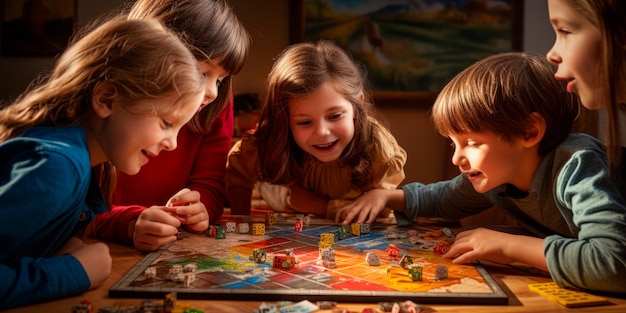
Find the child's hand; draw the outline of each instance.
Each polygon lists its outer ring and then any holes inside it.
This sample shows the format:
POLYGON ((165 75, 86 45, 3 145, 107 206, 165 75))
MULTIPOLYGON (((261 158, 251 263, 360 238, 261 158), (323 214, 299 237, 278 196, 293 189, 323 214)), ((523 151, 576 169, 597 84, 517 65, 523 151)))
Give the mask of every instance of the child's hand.
POLYGON ((101 242, 92 244, 84 245, 73 252, 71 254, 80 262, 88 276, 90 281, 90 289, 96 288, 100 285, 107 279, 111 272, 112 260, 110 255, 108 246, 101 242))
POLYGON ((177 236, 178 230, 181 224, 181 220, 175 215, 176 208, 160 206, 153 206, 143 211, 135 223, 133 234, 133 240, 136 249, 147 252, 156 250, 166 244, 177 240, 177 236))
POLYGON ((204 232, 208 229, 209 223, 209 216, 205 206, 201 201, 200 193, 196 191, 192 191, 185 187, 171 198, 166 205, 175 209, 174 213, 178 216, 182 224, 186 225, 192 232, 204 232))
POLYGON ((341 222, 343 226, 350 223, 355 218, 357 223, 363 223, 366 221, 371 224, 383 209, 384 209, 387 201, 385 196, 387 191, 383 189, 374 189, 363 194, 352 203, 338 210, 335 218, 335 222, 341 222))
POLYGON ((508 256, 506 252, 509 245, 516 240, 517 236, 484 228, 478 228, 473 230, 463 231, 457 235, 454 242, 447 253, 442 256, 445 258, 454 258, 453 262, 459 264, 468 263, 477 260, 484 260, 502 264, 507 264, 511 263, 515 260, 508 256))

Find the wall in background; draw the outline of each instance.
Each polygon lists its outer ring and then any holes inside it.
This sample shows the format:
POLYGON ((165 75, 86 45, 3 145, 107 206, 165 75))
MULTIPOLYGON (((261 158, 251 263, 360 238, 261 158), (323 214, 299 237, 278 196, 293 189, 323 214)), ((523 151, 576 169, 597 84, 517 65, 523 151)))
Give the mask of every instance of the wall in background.
MULTIPOLYGON (((261 93, 265 79, 277 54, 289 44, 288 0, 265 0, 261 6, 256 4, 252 5, 250 0, 230 0, 234 10, 253 38, 252 50, 243 71, 234 77, 234 93, 261 93)), ((407 176, 405 182, 419 181, 428 183, 446 178, 457 173, 447 156, 448 143, 433 128, 428 112, 428 108, 416 108, 385 106, 378 109, 389 122, 391 130, 401 144, 407 151, 409 157, 405 168, 407 176)), ((0 99, 5 100, 13 98, 23 91, 32 80, 42 71, 50 71, 55 61, 51 58, 0 58, 0 99)), ((524 36, 523 43, 525 51, 534 54, 545 54, 553 43, 554 34, 548 22, 547 5, 545 1, 526 0, 524 4, 524 36)), ((103 12, 117 8, 125 1, 121 0, 98 1, 86 0, 77 0, 77 20, 79 25, 83 25, 103 12)))

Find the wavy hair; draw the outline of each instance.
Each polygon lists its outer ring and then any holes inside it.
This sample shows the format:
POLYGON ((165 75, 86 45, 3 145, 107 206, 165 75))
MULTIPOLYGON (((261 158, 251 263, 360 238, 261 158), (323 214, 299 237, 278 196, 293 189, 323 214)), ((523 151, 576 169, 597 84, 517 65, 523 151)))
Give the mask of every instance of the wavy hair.
POLYGON ((371 96, 366 90, 363 68, 357 63, 343 50, 331 42, 322 40, 316 43, 302 43, 289 46, 279 55, 270 72, 266 83, 267 87, 260 119, 255 135, 257 142, 260 165, 260 179, 276 184, 284 184, 301 178, 301 169, 306 153, 296 143, 291 132, 289 120, 289 102, 315 92, 324 82, 332 82, 334 89, 352 104, 354 111, 354 119, 355 129, 353 138, 338 160, 341 166, 350 166, 354 168, 352 176, 353 183, 359 186, 365 186, 372 181, 371 165, 372 159, 367 148, 371 139, 375 121, 373 117, 374 112, 371 96))
POLYGON ((489 56, 473 64, 454 77, 440 92, 432 108, 432 118, 437 131, 445 136, 468 132, 494 132, 510 143, 515 138, 525 137, 528 127, 532 121, 531 113, 537 112, 545 119, 547 128, 539 146, 539 154, 544 155, 563 141, 570 132, 579 111, 578 97, 565 91, 564 82, 555 80, 553 76, 556 66, 543 57, 516 52, 510 52, 489 56))
MULTIPOLYGON (((155 20, 128 20, 121 16, 109 20, 70 45, 58 59, 52 71, 30 87, 11 104, 0 111, 0 143, 16 136, 28 128, 41 125, 62 127, 85 124, 95 117, 91 104, 92 91, 97 84, 105 81, 118 90, 121 95, 127 99, 127 109, 132 110, 133 103, 139 100, 155 99, 164 95, 174 93, 178 95, 177 103, 173 107, 163 108, 166 112, 172 112, 204 90, 201 73, 194 57, 176 35, 168 30, 155 20)), ((97 166, 94 170, 99 179, 102 190, 109 201, 113 189, 114 177, 113 165, 107 162, 97 166)))

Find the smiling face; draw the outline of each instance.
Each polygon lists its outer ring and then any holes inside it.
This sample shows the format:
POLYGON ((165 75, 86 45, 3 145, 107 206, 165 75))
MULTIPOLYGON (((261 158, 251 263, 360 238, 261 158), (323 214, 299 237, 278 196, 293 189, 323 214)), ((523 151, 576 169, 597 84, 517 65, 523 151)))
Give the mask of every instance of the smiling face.
POLYGON ((90 151, 92 162, 109 161, 121 171, 130 175, 138 173, 141 167, 147 163, 150 157, 156 156, 163 150, 172 150, 176 148, 178 132, 193 116, 197 112, 204 95, 203 91, 181 104, 177 103, 179 97, 174 94, 167 94, 156 99, 143 100, 130 104, 127 99, 119 96, 112 98, 108 105, 99 107, 96 111, 100 118, 96 118, 93 124, 97 125, 90 128, 97 144, 90 143, 90 151), (177 110, 170 110, 173 105, 179 106, 177 110), (132 107, 132 111, 127 108, 132 107))
POLYGON ((454 154, 451 162, 458 167, 462 174, 467 176, 476 191, 480 193, 484 193, 503 184, 509 183, 524 191, 528 190, 536 169, 539 158, 535 150, 528 150, 522 139, 515 139, 511 142, 504 141, 501 137, 492 132, 477 133, 473 132, 458 134, 449 135, 454 144, 454 154), (529 155, 533 160, 529 162, 529 155))
POLYGON ((295 141, 300 148, 322 162, 330 162, 339 159, 343 151, 350 143, 354 135, 354 110, 351 102, 347 100, 333 88, 331 83, 326 82, 314 92, 306 96, 292 100, 289 104, 289 120, 291 131, 295 141))
POLYGON ((588 109, 598 109, 604 106, 600 92, 598 75, 602 39, 600 31, 586 18, 576 11, 564 0, 549 0, 548 5, 550 21, 556 34, 555 44, 547 54, 547 58, 559 67, 554 77, 558 80, 567 81, 567 91, 579 95, 582 103, 588 109))

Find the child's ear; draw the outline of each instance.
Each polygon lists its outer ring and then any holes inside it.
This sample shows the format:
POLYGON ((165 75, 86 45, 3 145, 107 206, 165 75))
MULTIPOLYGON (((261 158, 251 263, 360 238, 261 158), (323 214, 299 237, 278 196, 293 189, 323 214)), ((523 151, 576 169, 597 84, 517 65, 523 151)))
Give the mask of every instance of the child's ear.
POLYGON ((530 122, 527 126, 525 136, 524 138, 525 146, 530 147, 539 144, 543 138, 545 134, 546 128, 546 123, 545 119, 539 112, 534 112, 530 114, 530 122))
POLYGON ((104 81, 96 83, 93 89, 91 99, 91 104, 93 109, 97 116, 104 118, 108 117, 111 114, 112 110, 113 103, 117 97, 117 91, 116 87, 109 82, 104 81))

